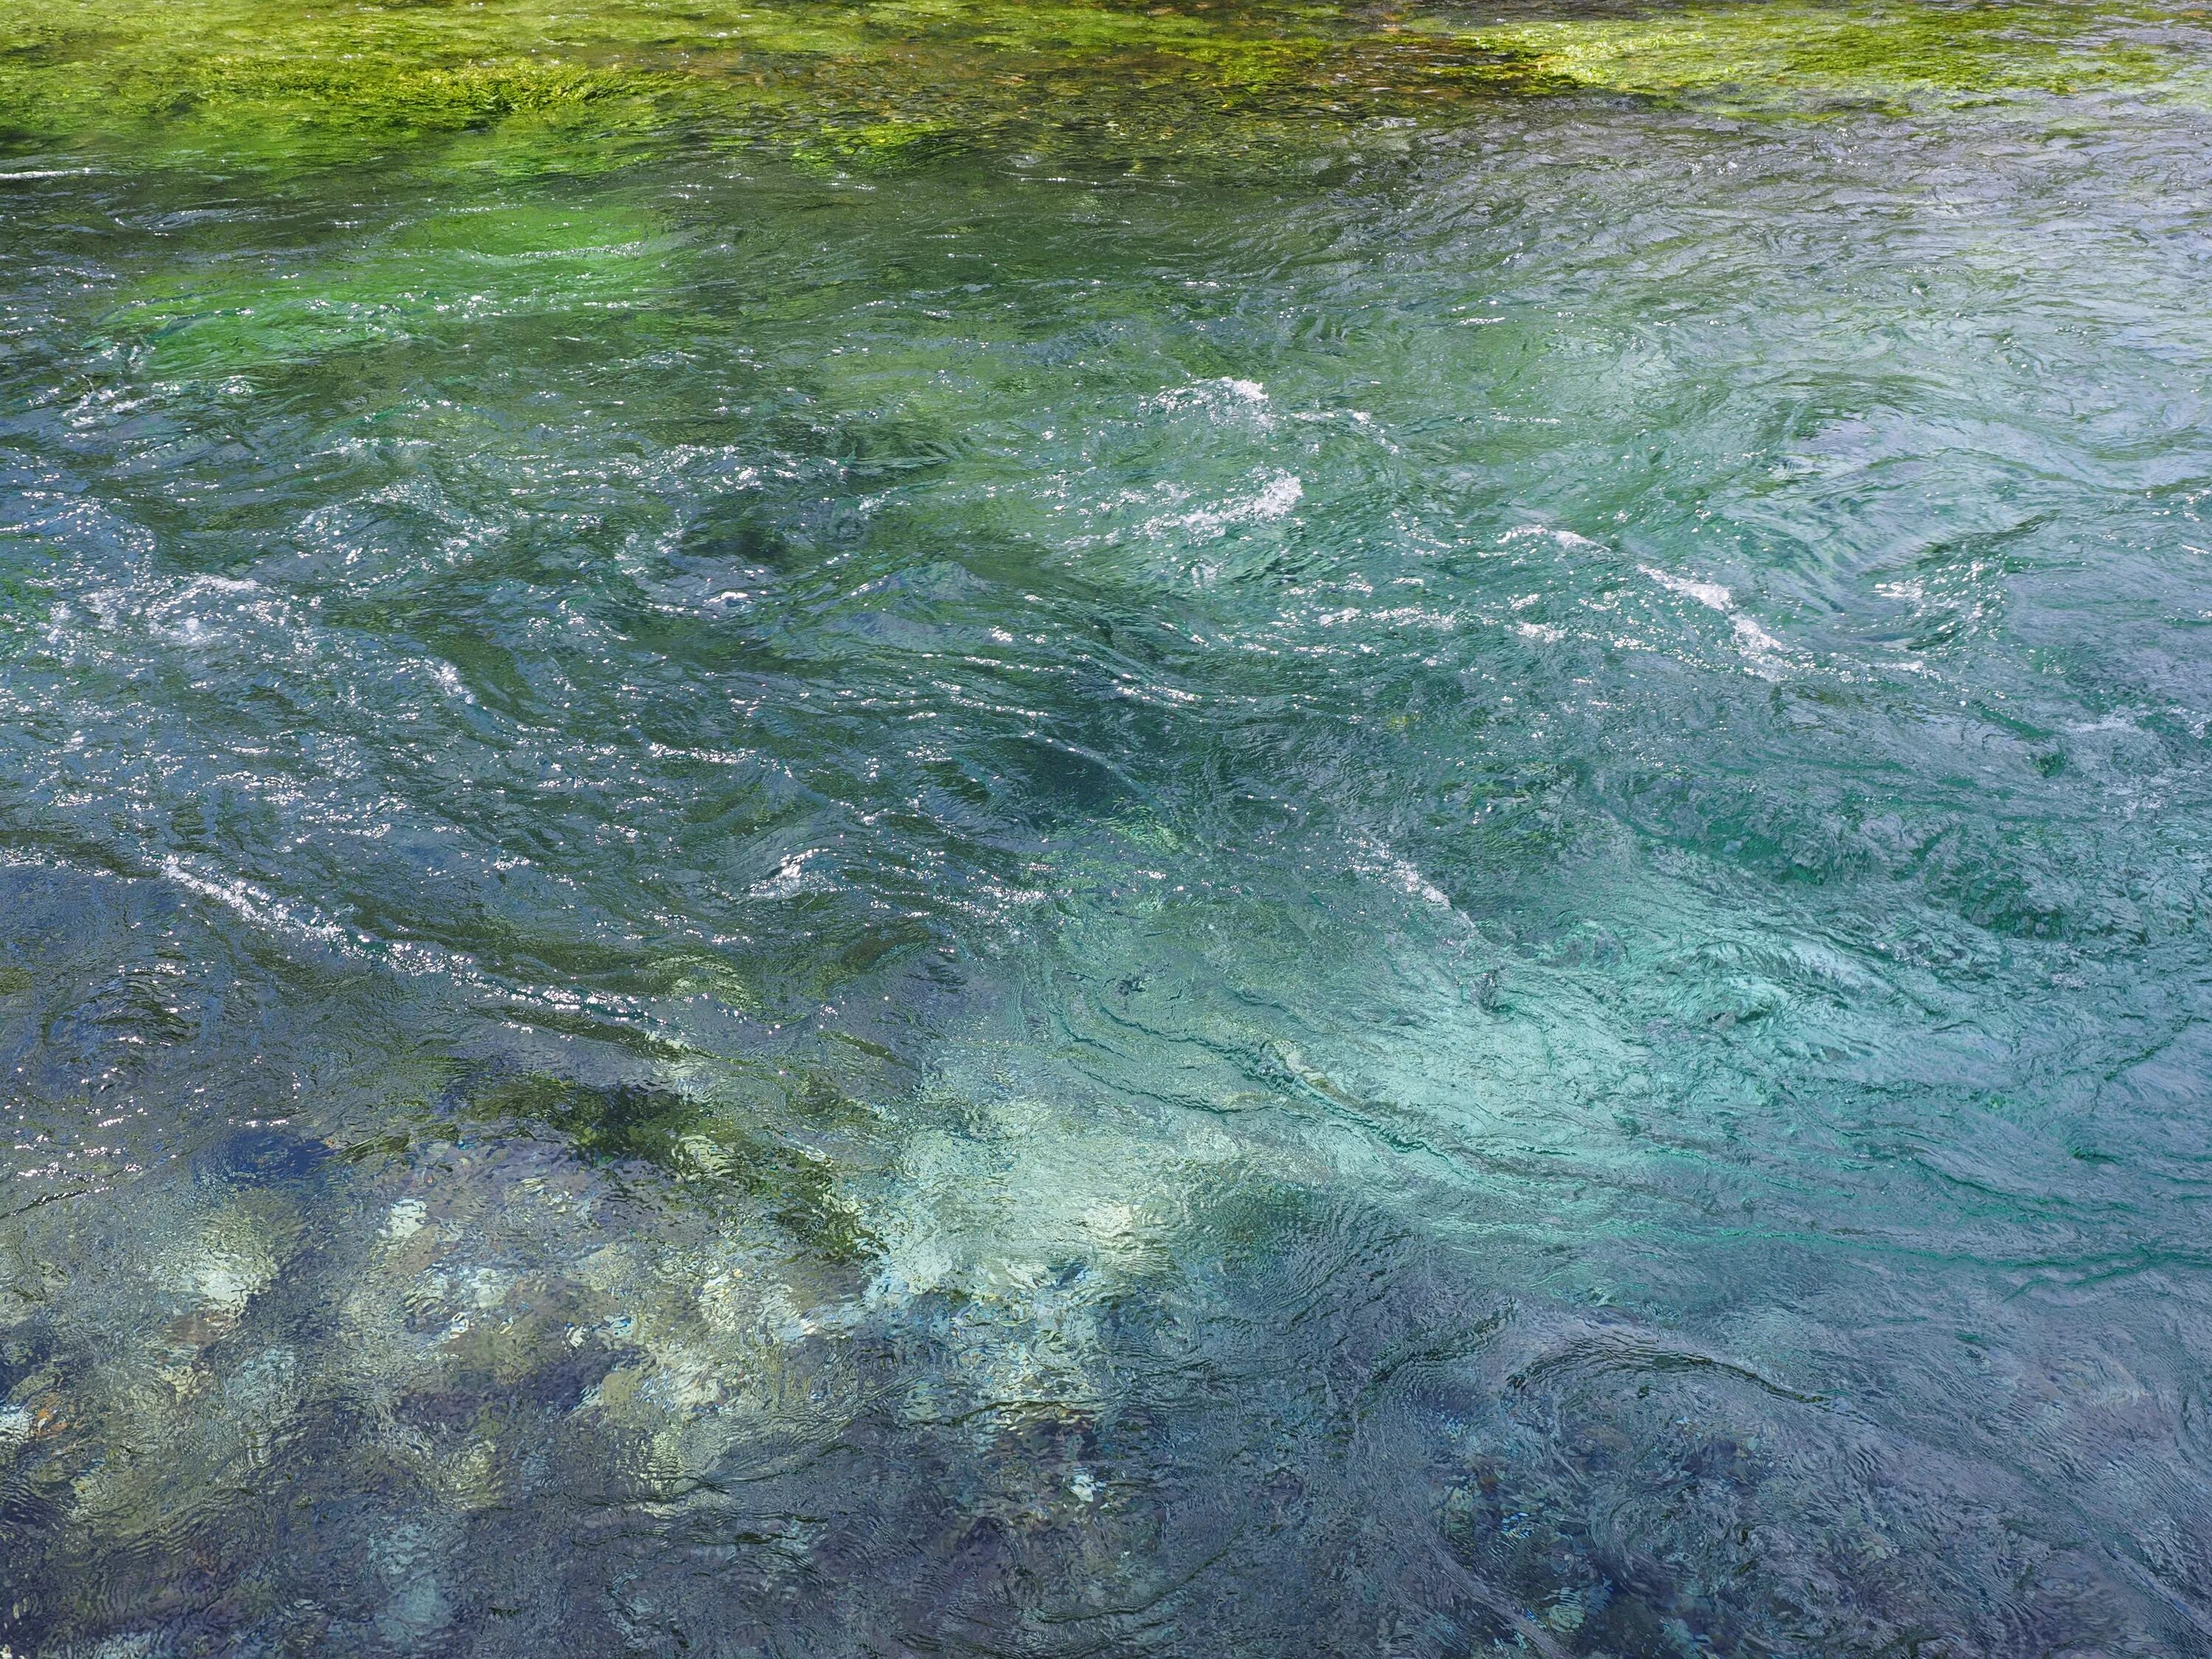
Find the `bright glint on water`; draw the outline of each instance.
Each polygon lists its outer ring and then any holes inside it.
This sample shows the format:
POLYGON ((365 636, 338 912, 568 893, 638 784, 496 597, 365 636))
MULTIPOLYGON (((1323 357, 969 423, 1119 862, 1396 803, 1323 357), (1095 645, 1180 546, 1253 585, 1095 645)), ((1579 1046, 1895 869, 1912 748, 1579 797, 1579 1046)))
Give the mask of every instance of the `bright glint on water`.
POLYGON ((0 23, 0 1654, 10 1659, 248 1656, 2172 1656, 2212 1649, 2212 21, 2182 5, 1114 3, 1109 0, 24 1, 0 23))

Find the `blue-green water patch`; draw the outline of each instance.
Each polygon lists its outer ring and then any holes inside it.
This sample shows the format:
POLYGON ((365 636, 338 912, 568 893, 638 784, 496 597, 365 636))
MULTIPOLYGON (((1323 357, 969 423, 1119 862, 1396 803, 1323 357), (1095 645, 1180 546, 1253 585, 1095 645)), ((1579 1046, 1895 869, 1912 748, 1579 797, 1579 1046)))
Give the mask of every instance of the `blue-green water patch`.
MULTIPOLYGON (((1519 70, 1431 114, 1220 112, 1164 176, 1101 126, 1035 124, 1018 88, 969 136, 916 77, 777 128, 655 104, 605 142, 547 116, 222 127, 216 96, 109 126, 20 124, 0 337, 0 1066, 10 1136, 0 1252, 0 1642, 20 1653, 2192 1653, 2208 1642, 2202 1396, 2207 541, 2204 120, 2170 58, 2194 22, 2123 12, 1916 14, 1908 77, 1854 14, 1743 11, 1308 20, 1314 39, 1473 32, 1519 70), (867 130, 926 118, 964 136, 901 146, 867 130)), ((1264 18, 1097 11, 977 44, 977 14, 825 13, 777 52, 968 63, 1135 36, 1176 99, 1224 31, 1255 104, 1334 60, 1264 18)), ((308 23, 495 58, 447 8, 310 17, 308 23)))

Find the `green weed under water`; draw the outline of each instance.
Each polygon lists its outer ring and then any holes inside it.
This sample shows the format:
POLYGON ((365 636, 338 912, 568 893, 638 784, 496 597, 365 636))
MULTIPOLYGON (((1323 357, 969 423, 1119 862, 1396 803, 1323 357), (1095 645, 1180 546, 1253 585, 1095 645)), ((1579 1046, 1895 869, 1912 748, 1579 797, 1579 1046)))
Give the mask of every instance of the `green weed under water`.
POLYGON ((1905 107, 2186 77, 2189 58, 2168 34, 2175 18, 2113 7, 1770 3, 1477 21, 1455 12, 1320 5, 1180 3, 1145 7, 1073 0, 873 0, 861 3, 629 0, 558 11, 536 1, 276 6, 265 0, 33 0, 0 24, 0 129, 17 152, 128 142, 187 159, 317 164, 434 144, 452 159, 501 168, 575 170, 616 164, 678 131, 775 148, 833 169, 895 167, 957 149, 1108 155, 1135 167, 1325 148, 1377 123, 1443 119, 1484 100, 1587 90, 1807 113, 1850 105, 1905 107))

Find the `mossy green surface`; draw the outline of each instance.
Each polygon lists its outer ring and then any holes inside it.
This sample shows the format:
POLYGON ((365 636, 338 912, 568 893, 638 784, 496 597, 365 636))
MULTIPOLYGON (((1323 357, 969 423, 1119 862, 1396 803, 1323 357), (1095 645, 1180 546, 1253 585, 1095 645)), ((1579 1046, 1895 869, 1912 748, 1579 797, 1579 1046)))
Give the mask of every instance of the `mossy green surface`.
POLYGON ((2178 56, 2130 27, 2149 19, 2069 6, 1901 4, 1847 6, 1771 3, 1689 6, 1607 20, 1569 19, 1522 21, 1484 33, 1484 43, 1526 62, 1535 75, 1580 87, 1662 99, 1688 99, 1770 108, 1870 105, 1899 109, 2028 93, 2064 93, 2096 86, 2149 83, 2181 65, 2178 56))
MULTIPOLYGON (((590 1164, 648 1165, 682 1179, 702 1181, 764 1202, 777 1222, 801 1245, 831 1261, 854 1261, 866 1254, 872 1243, 854 1207, 837 1190, 836 1169, 823 1156, 759 1127, 748 1127, 709 1105, 672 1090, 640 1085, 592 1087, 557 1077, 535 1074, 493 1085, 471 1098, 464 1115, 471 1121, 499 1126, 529 1125, 559 1136, 590 1164)), ((818 1117, 844 1097, 825 1080, 811 1079, 793 1091, 805 1116, 818 1117)))
POLYGON ((0 131, 17 153, 123 141, 222 161, 336 161, 409 146, 461 144, 460 160, 526 168, 606 166, 679 131, 775 146, 828 167, 894 167, 959 149, 1111 153, 1134 165, 1332 142, 1376 120, 1442 119, 1488 99, 1591 90, 1770 108, 1894 106, 2154 81, 2190 72, 2189 21, 2172 14, 2083 6, 1760 3, 1477 18, 1450 11, 1317 5, 1115 4, 1073 0, 886 0, 843 4, 622 0, 565 11, 536 0, 275 7, 264 0, 33 0, 0 24, 0 131))
POLYGON ((216 376, 395 341, 447 323, 482 323, 503 318, 637 309, 665 297, 666 239, 658 226, 642 214, 503 202, 428 216, 362 246, 336 262, 307 265, 248 258, 156 276, 125 291, 109 320, 116 334, 149 348, 151 372, 163 378, 216 376))

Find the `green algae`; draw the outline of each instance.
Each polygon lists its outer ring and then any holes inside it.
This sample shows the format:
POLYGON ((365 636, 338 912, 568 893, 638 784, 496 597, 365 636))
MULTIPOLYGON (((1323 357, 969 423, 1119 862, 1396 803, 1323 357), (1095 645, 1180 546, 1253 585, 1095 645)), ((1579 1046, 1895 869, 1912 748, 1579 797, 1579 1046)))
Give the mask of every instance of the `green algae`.
MULTIPOLYGON (((596 1086, 556 1076, 536 1073, 492 1084, 471 1097, 463 1115, 466 1121, 498 1125, 524 1125, 562 1138, 587 1163, 599 1165, 642 1164, 681 1180, 703 1182, 763 1202, 775 1221, 801 1246, 832 1261, 856 1261, 869 1254, 872 1240, 855 1208, 838 1190, 837 1170, 814 1149, 746 1127, 718 1104, 673 1089, 643 1083, 596 1086)), ((791 1092, 807 1116, 817 1120, 856 1109, 834 1083, 808 1075, 791 1092)))
POLYGON ((124 289, 106 322, 109 336, 145 348, 149 372, 162 379, 217 377, 410 339, 441 327, 501 319, 641 308, 665 298, 671 239, 645 215, 604 208, 494 201, 430 215, 335 258, 302 264, 267 258, 195 265, 188 275, 165 270, 124 289))
POLYGON ((2188 70, 2176 19, 2136 9, 2071 5, 1765 3, 1474 23, 1445 13, 1282 4, 1134 6, 1073 0, 887 0, 831 5, 716 0, 694 6, 623 0, 569 13, 530 1, 276 7, 265 0, 191 0, 155 7, 120 0, 35 0, 0 24, 0 131, 16 151, 120 143, 226 164, 331 162, 427 144, 457 164, 521 170, 615 164, 678 132, 775 147, 817 166, 863 171, 909 166, 957 149, 1085 153, 1134 166, 1304 150, 1357 139, 1380 122, 1445 119, 1491 99, 1588 90, 1775 109, 1871 103, 1891 107, 2155 81, 2188 70))
POLYGON ((2172 66, 2161 49, 2114 26, 2148 19, 2063 6, 1893 4, 1844 7, 1788 3, 1741 6, 1699 5, 1623 18, 1524 21, 1481 36, 1500 51, 1522 56, 1536 74, 1589 89, 1764 109, 1867 105, 1897 110, 2026 93, 2067 93, 2092 87, 2148 83, 2172 66))

